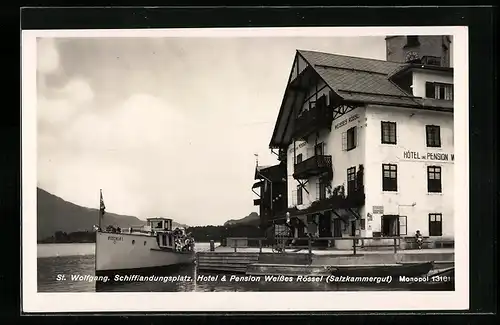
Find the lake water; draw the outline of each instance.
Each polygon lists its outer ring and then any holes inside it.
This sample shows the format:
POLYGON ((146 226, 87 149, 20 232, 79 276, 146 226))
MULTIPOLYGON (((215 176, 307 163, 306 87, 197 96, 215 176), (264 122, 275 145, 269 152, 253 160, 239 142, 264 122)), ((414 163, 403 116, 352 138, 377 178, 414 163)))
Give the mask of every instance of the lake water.
MULTIPOLYGON (((191 277, 191 281, 175 281, 167 282, 161 281, 121 282, 109 284, 99 284, 96 288, 96 283, 88 276, 94 276, 95 272, 94 255, 94 244, 89 242, 84 244, 38 244, 37 274, 38 286, 38 292, 107 292, 111 291, 126 292, 162 292, 195 291, 205 292, 218 291, 230 292, 259 291, 382 291, 409 290, 408 288, 379 286, 368 286, 348 284, 329 284, 324 281, 303 283, 293 282, 265 282, 262 276, 262 281, 241 282, 203 281, 197 281, 198 274, 194 265, 182 266, 170 271, 170 274, 157 274, 167 276, 177 275, 187 277, 191 277), (79 275, 87 276, 88 280, 77 280, 71 278, 79 275), (57 280, 57 275, 66 275, 66 280, 61 281, 57 280)), ((209 243, 196 243, 196 251, 209 250, 209 243)))

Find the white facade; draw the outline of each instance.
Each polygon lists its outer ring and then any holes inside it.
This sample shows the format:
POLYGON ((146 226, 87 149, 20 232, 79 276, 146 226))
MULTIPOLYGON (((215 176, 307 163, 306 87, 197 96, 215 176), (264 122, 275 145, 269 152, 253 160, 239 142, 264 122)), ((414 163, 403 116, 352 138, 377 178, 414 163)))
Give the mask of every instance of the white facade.
MULTIPOLYGON (((296 207, 300 210, 308 207, 319 198, 317 191, 318 177, 309 178, 302 193, 303 201, 301 205, 297 205, 297 186, 300 182, 293 178, 294 164, 298 155, 302 153, 302 161, 314 156, 314 148, 317 143, 324 142, 324 155, 331 155, 333 168, 332 188, 347 184, 347 169, 355 166, 357 172, 360 164, 364 167, 365 206, 360 208, 359 213, 364 221, 358 221, 356 234, 365 237, 384 236, 382 226, 382 215, 399 216, 399 236, 413 236, 418 229, 425 236, 430 236, 430 220, 441 219, 441 232, 436 236, 452 238, 454 233, 453 168, 454 164, 453 135, 453 113, 393 106, 367 105, 357 108, 333 121, 331 130, 323 129, 317 134, 309 135, 308 142, 302 141, 289 144, 287 151, 288 189, 289 207, 296 207), (383 191, 382 164, 392 164, 397 166, 397 191, 383 191), (441 193, 428 193, 428 166, 440 167, 441 193), (396 144, 382 144, 382 121, 396 123, 396 144), (426 125, 440 126, 440 147, 427 147, 426 125), (345 132, 352 127, 356 127, 356 147, 350 150, 345 150, 345 132)), ((425 82, 453 84, 453 76, 439 71, 431 71, 417 70, 412 72, 412 83, 413 95, 417 97, 425 97, 425 82)), ((343 225, 342 236, 350 236, 352 224, 343 225)), ((338 241, 335 246, 341 248, 353 245, 347 241, 338 241)), ((311 89, 310 94, 323 87, 321 83, 311 89)), ((317 95, 327 94, 331 89, 327 87, 317 95)), ((307 101, 302 109, 307 109, 308 105, 307 101)))
POLYGON ((418 97, 422 97, 424 98, 426 94, 425 90, 425 86, 426 82, 442 83, 447 84, 453 84, 453 76, 448 73, 433 70, 433 71, 415 69, 412 73, 412 87, 413 95, 418 97))
MULTIPOLYGON (((308 142, 302 141, 295 143, 295 152, 296 156, 302 153, 302 161, 314 156, 314 148, 317 143, 324 143, 324 155, 332 155, 333 174, 332 187, 344 184, 345 187, 347 180, 347 168, 354 167, 358 168, 359 165, 365 163, 365 147, 363 139, 365 132, 365 109, 361 107, 354 110, 333 122, 332 131, 326 130, 321 130, 318 137, 312 136, 308 142), (357 147, 348 151, 342 150, 342 134, 348 129, 354 126, 357 126, 357 132, 358 136, 357 147)), ((288 197, 293 199, 289 201, 289 207, 296 206, 296 193, 298 182, 293 178, 294 162, 294 143, 289 146, 287 153, 288 184, 288 197)), ((311 177, 305 187, 309 193, 303 191, 303 204, 296 207, 302 209, 309 207, 318 197, 317 189, 318 177, 311 177)))
POLYGON ((454 205, 453 196, 454 159, 453 142, 453 115, 449 113, 426 111, 404 108, 393 108, 385 106, 369 106, 366 110, 367 121, 365 142, 366 146, 365 184, 367 213, 371 213, 367 221, 366 236, 371 237, 374 232, 381 232, 381 214, 406 216, 406 231, 401 230, 402 234, 412 235, 419 229, 424 236, 429 236, 429 214, 442 214, 442 236, 453 237, 453 209, 454 205), (382 184, 382 164, 397 164, 397 192, 383 191, 382 184), (436 166, 441 167, 441 175, 442 193, 428 193, 427 166, 436 166), (381 121, 396 122, 396 144, 381 144, 381 121), (441 147, 437 148, 428 148, 426 142, 426 125, 436 125, 440 127, 441 147))

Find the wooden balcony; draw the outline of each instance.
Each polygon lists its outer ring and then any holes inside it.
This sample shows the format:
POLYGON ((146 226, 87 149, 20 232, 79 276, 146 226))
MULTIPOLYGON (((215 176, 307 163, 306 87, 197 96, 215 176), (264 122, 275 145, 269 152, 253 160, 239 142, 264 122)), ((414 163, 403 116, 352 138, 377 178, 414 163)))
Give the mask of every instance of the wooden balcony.
POLYGON ((296 179, 307 179, 313 176, 317 176, 326 173, 333 174, 332 163, 332 157, 329 155, 316 155, 296 164, 295 163, 293 177, 296 179))
POLYGON ((309 135, 322 129, 330 129, 332 125, 333 117, 333 109, 325 105, 321 105, 306 111, 296 118, 295 123, 293 134, 293 137, 298 138, 304 139, 309 135))

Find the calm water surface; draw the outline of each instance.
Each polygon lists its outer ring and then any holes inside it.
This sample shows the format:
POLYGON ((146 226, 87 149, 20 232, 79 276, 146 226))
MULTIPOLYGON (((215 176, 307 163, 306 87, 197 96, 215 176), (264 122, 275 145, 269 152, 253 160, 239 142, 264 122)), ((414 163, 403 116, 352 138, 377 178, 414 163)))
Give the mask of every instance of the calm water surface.
MULTIPOLYGON (((238 282, 206 281, 196 281, 198 274, 194 265, 177 267, 157 276, 173 276, 177 275, 191 277, 192 281, 179 281, 165 282, 161 281, 121 282, 96 285, 93 279, 77 280, 71 277, 80 276, 95 276, 94 244, 39 244, 37 264, 38 274, 38 292, 107 292, 111 291, 126 292, 156 292, 199 291, 203 292, 220 291, 228 292, 261 291, 371 291, 388 290, 388 288, 381 286, 359 286, 351 284, 340 285, 328 284, 324 281, 319 283, 277 282, 265 282, 261 276, 261 281, 238 282), (58 275, 66 275, 66 280, 57 280, 58 275)), ((196 247, 197 251, 209 250, 209 243, 197 243, 196 247)), ((406 288, 390 288, 389 290, 409 290, 406 288)))

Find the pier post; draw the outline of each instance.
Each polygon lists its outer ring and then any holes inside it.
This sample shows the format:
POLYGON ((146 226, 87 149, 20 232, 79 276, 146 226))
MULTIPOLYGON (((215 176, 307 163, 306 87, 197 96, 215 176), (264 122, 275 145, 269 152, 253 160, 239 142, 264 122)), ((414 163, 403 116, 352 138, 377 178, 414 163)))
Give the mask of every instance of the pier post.
POLYGON ((262 253, 262 239, 259 239, 259 253, 262 253))
POLYGON ((356 255, 356 239, 353 239, 353 255, 356 255))
POLYGON ((234 252, 237 252, 237 244, 238 240, 233 240, 234 250, 234 252))
POLYGON ((214 251, 215 249, 215 245, 214 240, 210 240, 210 251, 214 251))
POLYGON ((396 255, 397 251, 397 239, 395 238, 393 238, 394 242, 394 252, 396 255))

